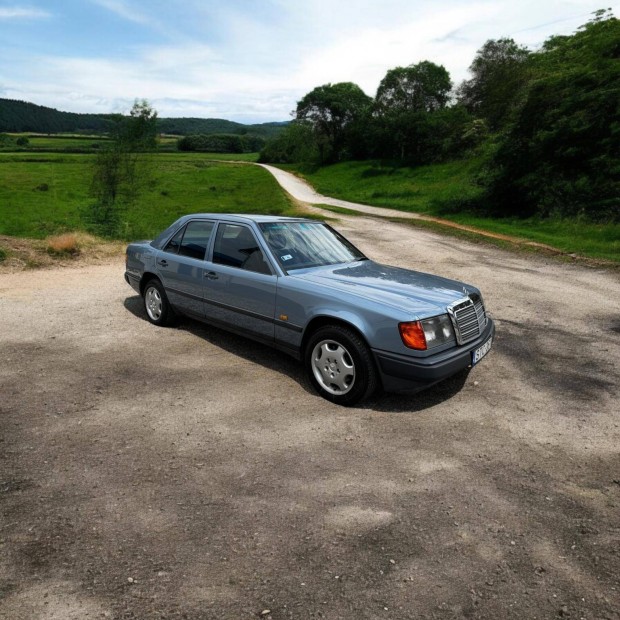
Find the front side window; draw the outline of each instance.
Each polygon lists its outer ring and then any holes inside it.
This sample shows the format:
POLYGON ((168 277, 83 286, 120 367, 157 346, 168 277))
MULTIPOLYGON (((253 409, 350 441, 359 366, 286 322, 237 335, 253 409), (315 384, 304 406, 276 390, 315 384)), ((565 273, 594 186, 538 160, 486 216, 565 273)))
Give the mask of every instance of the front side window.
POLYGON ((287 271, 306 268, 350 262, 367 258, 361 252, 340 234, 325 224, 318 222, 269 222, 260 224, 261 231, 270 248, 282 267, 287 271))
POLYGON ((235 267, 246 270, 266 274, 271 274, 271 270, 264 256, 252 231, 245 226, 232 224, 220 224, 216 236, 213 254, 213 263, 235 267))

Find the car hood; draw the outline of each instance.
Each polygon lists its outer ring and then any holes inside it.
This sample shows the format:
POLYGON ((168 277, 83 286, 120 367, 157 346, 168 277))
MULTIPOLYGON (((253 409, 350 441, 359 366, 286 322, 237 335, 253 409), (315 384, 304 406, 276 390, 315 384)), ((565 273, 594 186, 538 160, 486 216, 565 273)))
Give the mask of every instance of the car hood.
POLYGON ((412 313, 422 318, 446 312, 446 306, 472 292, 478 292, 475 288, 457 281, 429 274, 380 264, 370 260, 353 263, 319 268, 291 274, 295 277, 321 285, 337 288, 343 292, 362 297, 369 300, 387 304, 412 313))

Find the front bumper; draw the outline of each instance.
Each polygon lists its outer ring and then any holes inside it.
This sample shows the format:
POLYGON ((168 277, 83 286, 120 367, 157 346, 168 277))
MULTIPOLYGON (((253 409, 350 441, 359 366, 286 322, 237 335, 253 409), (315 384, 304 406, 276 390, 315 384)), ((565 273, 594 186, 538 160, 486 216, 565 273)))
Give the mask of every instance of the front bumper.
POLYGON ((485 330, 477 339, 466 344, 425 358, 413 358, 409 356, 381 351, 373 350, 377 367, 381 376, 383 387, 386 392, 401 393, 415 393, 455 374, 462 370, 471 366, 472 353, 496 333, 494 323, 489 317, 485 330))

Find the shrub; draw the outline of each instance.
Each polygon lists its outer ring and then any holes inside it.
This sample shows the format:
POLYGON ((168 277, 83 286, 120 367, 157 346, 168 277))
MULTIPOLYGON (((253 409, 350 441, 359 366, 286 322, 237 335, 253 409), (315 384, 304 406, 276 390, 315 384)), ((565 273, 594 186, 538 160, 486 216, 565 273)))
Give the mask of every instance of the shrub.
POLYGON ((7 258, 8 254, 6 250, 2 247, 0 245, 0 263, 2 263, 7 258))
POLYGON ((3 133, 0 133, 0 147, 9 147, 14 146, 15 142, 13 138, 7 134, 3 133))

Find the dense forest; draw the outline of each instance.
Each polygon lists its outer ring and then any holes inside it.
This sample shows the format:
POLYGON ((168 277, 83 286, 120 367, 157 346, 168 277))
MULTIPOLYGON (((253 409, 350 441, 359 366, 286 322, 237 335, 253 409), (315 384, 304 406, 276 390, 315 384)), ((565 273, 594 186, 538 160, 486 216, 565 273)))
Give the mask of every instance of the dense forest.
POLYGON ((221 153, 255 153, 261 150, 265 146, 266 142, 265 138, 259 135, 253 134, 240 135, 236 134, 223 134, 215 133, 213 134, 198 134, 185 136, 179 139, 177 143, 178 150, 183 151, 191 151, 221 153))
MULTIPOLYGON (((59 111, 55 109, 27 102, 0 98, 0 132, 10 132, 15 133, 26 132, 50 134, 59 133, 76 133, 101 134, 111 132, 120 115, 112 114, 82 114, 59 111)), ((158 133, 177 135, 202 134, 206 135, 215 134, 254 135, 266 138, 276 135, 287 123, 276 122, 248 125, 221 119, 179 118, 161 118, 157 120, 158 133)))
POLYGON ((374 98, 366 95, 356 84, 349 82, 321 85, 305 95, 297 104, 295 119, 282 133, 269 141, 261 153, 262 162, 294 163, 313 168, 347 160, 380 160, 387 167, 412 166, 473 157, 483 160, 478 179, 484 190, 475 201, 452 200, 445 210, 468 210, 496 216, 581 217, 596 221, 620 221, 620 21, 603 9, 573 35, 550 37, 539 50, 532 51, 508 38, 487 41, 477 53, 470 66, 470 78, 455 87, 446 68, 429 61, 390 69, 381 81, 374 98))

